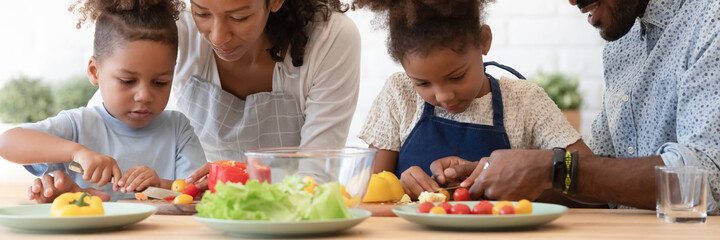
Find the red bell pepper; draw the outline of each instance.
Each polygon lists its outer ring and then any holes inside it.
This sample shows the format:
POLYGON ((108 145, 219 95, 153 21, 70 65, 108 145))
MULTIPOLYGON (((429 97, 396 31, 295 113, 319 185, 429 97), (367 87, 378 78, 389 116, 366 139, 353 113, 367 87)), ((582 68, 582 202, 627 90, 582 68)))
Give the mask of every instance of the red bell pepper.
POLYGON ((208 178, 208 186, 212 193, 216 192, 215 191, 215 186, 219 180, 222 183, 230 182, 239 183, 245 184, 248 179, 246 165, 247 164, 233 161, 219 161, 217 162, 210 163, 210 170, 208 178))

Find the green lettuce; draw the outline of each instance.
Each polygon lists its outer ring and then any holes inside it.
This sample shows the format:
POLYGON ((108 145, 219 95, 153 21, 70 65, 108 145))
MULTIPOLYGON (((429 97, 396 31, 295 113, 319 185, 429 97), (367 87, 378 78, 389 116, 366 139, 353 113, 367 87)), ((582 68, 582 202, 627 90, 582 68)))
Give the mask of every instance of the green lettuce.
POLYGON ((198 216, 208 218, 242 220, 260 220, 284 222, 311 220, 322 220, 348 218, 353 217, 344 202, 339 184, 335 182, 318 185, 314 195, 302 190, 309 184, 302 181, 296 174, 285 178, 281 183, 275 184, 260 183, 256 180, 248 180, 245 185, 238 183, 217 183, 215 193, 206 192, 201 201, 196 207, 198 216))

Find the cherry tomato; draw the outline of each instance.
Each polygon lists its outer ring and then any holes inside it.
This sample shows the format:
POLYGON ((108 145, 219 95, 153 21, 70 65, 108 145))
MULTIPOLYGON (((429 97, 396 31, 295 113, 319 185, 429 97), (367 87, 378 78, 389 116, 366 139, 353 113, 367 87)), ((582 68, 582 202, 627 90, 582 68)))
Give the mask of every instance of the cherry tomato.
POLYGON ((492 214, 494 215, 498 215, 501 209, 505 206, 514 206, 508 201, 500 201, 502 202, 498 202, 493 206, 492 210, 492 214))
POLYGON ((182 194, 175 197, 175 199, 173 201, 174 204, 188 204, 192 203, 193 199, 192 196, 186 194, 182 194))
POLYGON ((198 195, 199 191, 199 189, 192 183, 188 184, 187 185, 182 192, 184 194, 186 194, 191 196, 194 198, 198 195))
POLYGON ((430 211, 430 214, 447 214, 447 212, 444 208, 439 206, 437 206, 433 207, 430 211))
POLYGON ((492 214, 493 204, 488 201, 484 200, 482 201, 481 201, 473 207, 472 212, 474 214, 492 214))
POLYGON ((470 214, 471 212, 470 207, 464 204, 459 203, 454 205, 453 205, 451 209, 451 214, 470 214))
POLYGON ((187 185, 184 179, 180 179, 173 181, 173 182, 171 186, 171 190, 178 192, 182 192, 187 185))
POLYGON ((515 213, 518 214, 531 214, 532 212, 532 204, 529 200, 523 199, 516 203, 515 209, 515 213))
POLYGON ((454 191, 453 196, 454 201, 469 201, 470 199, 469 193, 467 189, 465 188, 459 188, 454 191))
POLYGON ((443 202, 437 205, 439 207, 445 208, 444 209, 446 213, 450 213, 452 208, 452 205, 450 203, 446 202, 443 202))
POLYGON ((433 208, 435 205, 433 203, 429 202, 424 202, 416 209, 417 213, 429 213, 431 208, 433 208))
POLYGON ((177 196, 168 196, 162 199, 166 200, 165 201, 169 202, 173 202, 176 197, 177 196))
POLYGON ((505 205, 507 206, 504 206, 498 211, 500 216, 501 215, 515 214, 515 208, 511 205, 505 205))

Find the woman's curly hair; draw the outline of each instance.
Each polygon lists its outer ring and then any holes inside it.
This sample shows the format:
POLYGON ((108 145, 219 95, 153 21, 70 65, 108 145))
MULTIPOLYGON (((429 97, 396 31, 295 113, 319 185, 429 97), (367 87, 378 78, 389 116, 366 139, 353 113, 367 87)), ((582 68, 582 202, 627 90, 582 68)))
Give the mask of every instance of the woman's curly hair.
MULTIPOLYGON (((269 16, 265 30, 267 36, 272 46, 269 50, 270 55, 273 60, 278 62, 282 61, 281 52, 289 46, 289 53, 292 59, 293 65, 297 67, 303 65, 305 49, 309 36, 307 27, 309 23, 319 21, 327 21, 333 11, 338 12, 346 12, 348 8, 347 4, 343 4, 338 0, 286 0, 277 12, 271 12, 269 16)), ((267 7, 270 0, 266 0, 267 7)))
POLYGON ((479 47, 480 41, 480 27, 484 20, 484 10, 488 2, 493 0, 359 0, 353 0, 352 8, 368 8, 373 11, 381 14, 384 27, 389 29, 388 43, 388 52, 395 61, 401 62, 408 53, 417 54, 425 56, 434 49, 441 47, 450 48, 457 52, 462 52, 469 46, 479 47))
POLYGON ((78 0, 70 6, 68 10, 81 16, 76 26, 78 29, 86 22, 95 22, 94 47, 94 55, 98 61, 112 52, 113 48, 123 41, 150 40, 169 45, 176 49, 178 45, 178 38, 177 27, 175 23, 181 10, 185 7, 185 3, 180 0, 78 0))

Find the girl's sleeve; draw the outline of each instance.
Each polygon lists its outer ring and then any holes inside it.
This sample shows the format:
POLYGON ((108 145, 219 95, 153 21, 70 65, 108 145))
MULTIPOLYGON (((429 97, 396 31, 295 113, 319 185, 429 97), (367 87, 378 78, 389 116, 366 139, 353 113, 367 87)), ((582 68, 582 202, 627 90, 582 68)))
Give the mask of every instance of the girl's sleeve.
POLYGON ((536 149, 550 149, 554 147, 566 147, 576 142, 581 139, 581 135, 573 128, 557 106, 541 88, 531 83, 527 83, 527 89, 526 91, 528 96, 523 98, 525 101, 524 108, 524 112, 528 115, 528 119, 525 124, 526 131, 532 134, 532 147, 536 149))
POLYGON ((403 102, 401 96, 403 96, 400 85, 401 83, 398 79, 399 74, 395 74, 386 80, 384 87, 374 101, 368 114, 365 123, 358 136, 361 139, 368 144, 383 150, 399 151, 401 146, 400 131, 401 116, 406 112, 401 107, 403 102))

